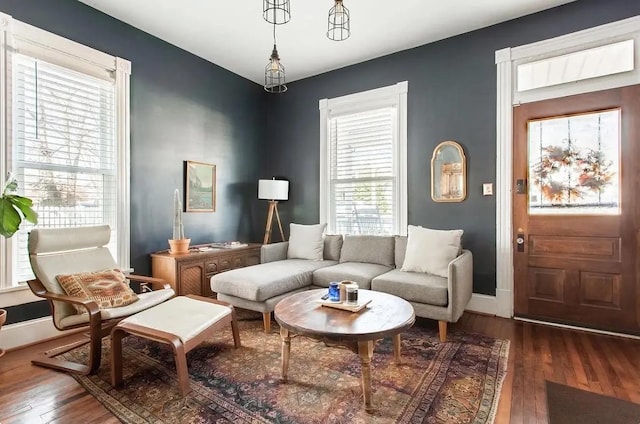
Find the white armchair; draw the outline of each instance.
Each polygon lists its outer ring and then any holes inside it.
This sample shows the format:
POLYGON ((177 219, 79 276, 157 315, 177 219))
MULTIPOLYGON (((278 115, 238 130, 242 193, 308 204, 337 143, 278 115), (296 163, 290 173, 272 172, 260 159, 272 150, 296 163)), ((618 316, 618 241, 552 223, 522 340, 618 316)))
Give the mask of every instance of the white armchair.
POLYGON ((56 277, 62 274, 74 274, 116 269, 118 267, 106 246, 109 242, 111 230, 108 225, 86 227, 46 229, 34 229, 30 232, 28 245, 30 262, 36 278, 27 283, 35 295, 47 299, 51 307, 53 322, 57 329, 64 330, 87 327, 89 331, 88 337, 79 342, 48 351, 32 361, 34 364, 70 372, 85 374, 91 374, 97 371, 100 365, 102 340, 121 319, 161 303, 173 297, 175 293, 163 280, 137 275, 127 275, 128 281, 137 281, 153 287, 154 291, 138 294, 138 300, 126 306, 101 309, 96 301, 85 298, 71 296, 65 293, 56 277), (90 352, 88 364, 81 364, 53 358, 53 357, 86 343, 90 343, 90 352), (87 311, 79 314, 78 309, 87 311))

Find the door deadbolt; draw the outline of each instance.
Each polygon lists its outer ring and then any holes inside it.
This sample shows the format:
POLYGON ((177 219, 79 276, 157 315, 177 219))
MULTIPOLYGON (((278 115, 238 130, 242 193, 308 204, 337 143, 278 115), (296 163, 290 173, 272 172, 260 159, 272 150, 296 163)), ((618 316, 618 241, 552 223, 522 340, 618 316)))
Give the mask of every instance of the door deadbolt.
POLYGON ((520 252, 524 252, 525 242, 525 238, 524 234, 517 234, 516 241, 517 247, 517 251, 520 252))

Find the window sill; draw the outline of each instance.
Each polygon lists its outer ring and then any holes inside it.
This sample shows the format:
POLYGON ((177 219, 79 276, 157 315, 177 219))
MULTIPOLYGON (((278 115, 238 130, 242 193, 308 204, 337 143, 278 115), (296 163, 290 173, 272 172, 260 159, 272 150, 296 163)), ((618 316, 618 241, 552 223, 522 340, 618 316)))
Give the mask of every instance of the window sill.
POLYGON ((24 286, 20 286, 0 289, 0 308, 19 305, 33 302, 43 300, 33 294, 26 284, 24 286))

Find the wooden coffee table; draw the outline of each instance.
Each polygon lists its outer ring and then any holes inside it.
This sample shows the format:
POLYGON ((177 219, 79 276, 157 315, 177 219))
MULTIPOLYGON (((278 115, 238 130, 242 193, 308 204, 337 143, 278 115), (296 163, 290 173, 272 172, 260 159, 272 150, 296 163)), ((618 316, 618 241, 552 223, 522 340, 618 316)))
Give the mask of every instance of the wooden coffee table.
POLYGON ((354 313, 320 305, 318 301, 328 289, 317 289, 294 294, 280 301, 275 307, 274 315, 281 328, 280 332, 282 339, 281 370, 283 382, 287 380, 291 340, 290 333, 304 335, 329 343, 345 346, 359 355, 361 363, 361 376, 365 408, 368 412, 373 411, 371 385, 371 362, 375 341, 388 336, 393 337, 395 363, 399 363, 401 355, 400 334, 412 326, 415 321, 414 309, 407 301, 396 296, 381 292, 359 289, 359 301, 372 299, 370 304, 362 311, 354 313))

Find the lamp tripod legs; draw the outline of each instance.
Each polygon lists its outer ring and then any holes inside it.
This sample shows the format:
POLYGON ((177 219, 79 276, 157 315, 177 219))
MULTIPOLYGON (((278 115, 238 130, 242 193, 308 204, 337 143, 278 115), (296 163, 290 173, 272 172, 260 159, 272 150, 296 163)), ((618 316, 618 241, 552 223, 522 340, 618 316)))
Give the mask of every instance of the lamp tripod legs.
POLYGON ((284 241, 285 241, 285 239, 283 229, 280 218, 277 206, 277 202, 276 201, 275 208, 275 213, 277 221, 281 236, 281 240, 284 241))
POLYGON ((279 214, 277 206, 278 202, 276 201, 269 201, 269 206, 264 238, 263 244, 267 244, 271 241, 271 236, 273 220, 274 212, 276 217, 282 240, 285 241, 284 233, 279 214))

